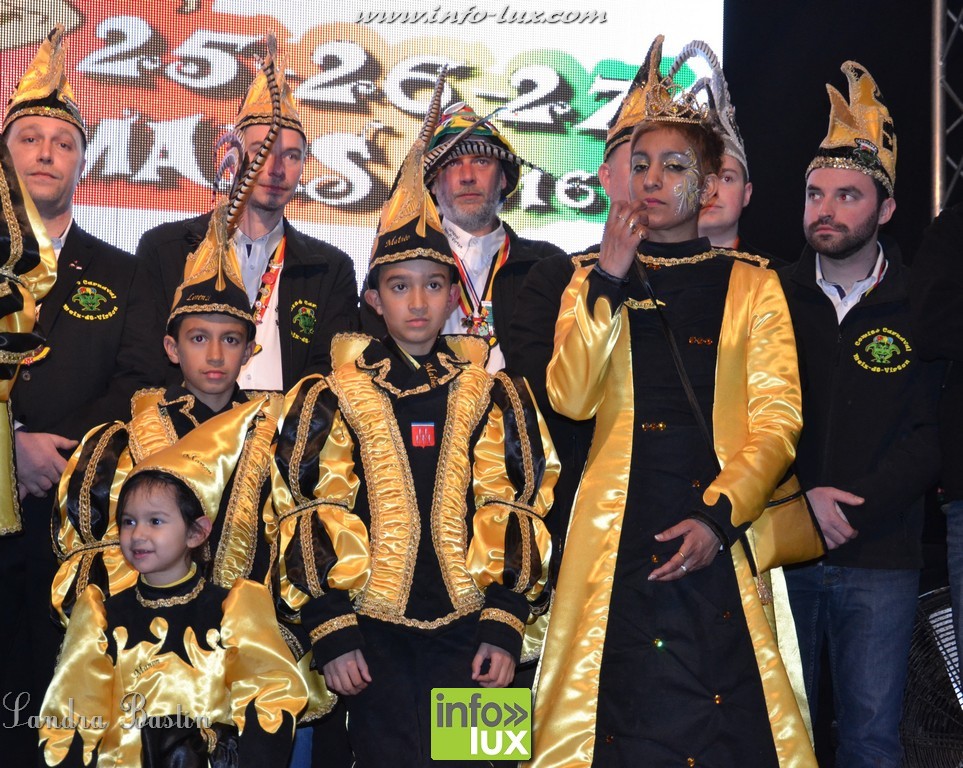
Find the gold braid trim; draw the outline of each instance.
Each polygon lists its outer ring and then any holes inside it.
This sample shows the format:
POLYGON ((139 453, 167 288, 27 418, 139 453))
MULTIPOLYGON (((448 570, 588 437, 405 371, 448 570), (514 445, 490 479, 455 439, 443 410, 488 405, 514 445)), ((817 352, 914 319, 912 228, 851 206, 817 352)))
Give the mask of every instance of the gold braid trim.
POLYGON ((90 494, 96 475, 97 466, 106 450, 108 441, 120 430, 125 429, 123 425, 116 423, 105 431, 98 441, 85 468, 83 480, 79 495, 80 533, 84 540, 89 541, 94 539, 90 527, 91 521, 91 513, 90 494))
POLYGON ((282 638, 296 659, 299 660, 305 655, 305 650, 293 632, 282 622, 278 622, 278 627, 282 638))
POLYGON ((520 635, 524 636, 525 630, 525 624, 514 615, 502 609, 487 608, 481 611, 480 621, 487 621, 485 620, 496 621, 508 625, 517 631, 520 635))
POLYGON ((414 488, 414 482, 404 443, 387 394, 374 385, 369 374, 351 366, 343 366, 333 373, 330 384, 338 399, 344 419, 357 437, 368 484, 368 498, 371 523, 369 533, 371 560, 371 570, 368 582, 359 599, 358 610, 362 613, 371 601, 392 606, 392 614, 400 618, 404 614, 410 593, 421 530, 421 520, 414 488), (401 569, 390 567, 393 562, 400 562, 401 569))
POLYGON ((153 600, 145 598, 140 594, 139 585, 135 587, 135 597, 140 605, 147 608, 161 608, 182 605, 189 603, 199 595, 205 584, 205 580, 202 576, 193 589, 188 593, 182 596, 153 600))
POLYGON ((386 380, 391 368, 391 359, 385 358, 374 363, 369 364, 362 359, 358 360, 357 365, 360 370, 376 371, 374 378, 374 383, 399 398, 407 396, 425 393, 432 389, 445 385, 461 372, 456 360, 444 353, 439 353, 438 360, 446 372, 434 382, 434 386, 430 383, 423 384, 408 390, 400 390, 386 380))
POLYGON ((22 234, 13 205, 8 184, 4 174, 0 174, 0 204, 2 208, 4 218, 9 228, 11 244, 9 257, 3 267, 4 271, 11 271, 23 254, 23 245, 22 234))
POLYGON ((535 492, 534 462, 528 430, 528 426, 525 417, 523 404, 511 378, 500 370, 494 375, 504 386, 515 414, 515 419, 519 433, 525 482, 521 497, 530 502, 535 492))
POLYGON ((329 620, 314 628, 310 633, 310 637, 312 644, 333 633, 351 626, 357 626, 358 622, 357 615, 353 613, 348 613, 329 620))
POLYGON ((305 574, 312 597, 319 598, 323 593, 316 569, 317 565, 314 554, 312 531, 313 514, 304 514, 298 522, 299 528, 300 542, 305 569, 305 574))
POLYGON ((387 264, 416 259, 427 259, 453 266, 457 266, 455 261, 452 257, 433 249, 425 248, 417 248, 388 255, 380 256, 372 260, 368 270, 387 264))
POLYGON ((373 600, 366 601, 364 606, 359 608, 357 613, 389 623, 424 630, 433 630, 449 624, 458 619, 475 613, 481 609, 484 603, 484 599, 480 592, 477 593, 451 613, 433 620, 419 620, 400 615, 393 605, 373 600))
POLYGON ((312 385, 307 394, 299 418, 295 442, 292 452, 288 474, 291 492, 297 504, 303 504, 309 501, 300 488, 300 466, 303 461, 311 422, 311 416, 318 398, 325 388, 325 381, 322 379, 312 385))

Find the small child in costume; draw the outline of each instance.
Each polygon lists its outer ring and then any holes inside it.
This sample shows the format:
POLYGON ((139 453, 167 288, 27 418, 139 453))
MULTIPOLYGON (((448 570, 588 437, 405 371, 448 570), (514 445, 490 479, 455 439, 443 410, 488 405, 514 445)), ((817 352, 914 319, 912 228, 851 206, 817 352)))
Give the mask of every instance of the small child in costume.
POLYGON ((385 321, 389 334, 383 341, 361 335, 337 336, 332 348, 333 374, 304 378, 287 396, 275 456, 278 475, 274 498, 280 533, 280 597, 310 633, 316 667, 323 670, 327 686, 343 696, 349 713, 349 734, 358 768, 432 766, 429 731, 432 687, 504 687, 511 683, 532 611, 545 607, 550 540, 542 519, 550 506, 558 465, 546 428, 523 379, 485 372, 486 341, 473 337, 438 337, 457 296, 454 262, 437 213, 424 185, 422 157, 439 111, 440 81, 419 138, 402 166, 391 198, 383 211, 368 278, 367 300, 385 321))
POLYGON ((105 599, 98 585, 88 586, 74 608, 55 675, 41 710, 41 763, 50 766, 167 766, 233 768, 240 765, 285 766, 293 737, 295 719, 307 702, 305 685, 278 628, 270 594, 263 585, 239 578, 230 590, 208 582, 199 566, 225 486, 235 469, 247 434, 263 405, 254 401, 211 418, 176 444, 151 456, 133 470, 124 483, 119 500, 120 547, 127 562, 141 574, 135 586, 105 599))

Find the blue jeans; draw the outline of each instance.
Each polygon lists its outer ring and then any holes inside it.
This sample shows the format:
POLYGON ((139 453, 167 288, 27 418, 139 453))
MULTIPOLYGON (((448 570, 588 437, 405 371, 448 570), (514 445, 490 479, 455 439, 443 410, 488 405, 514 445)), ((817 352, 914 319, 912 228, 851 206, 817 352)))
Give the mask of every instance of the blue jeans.
POLYGON ((947 534, 947 557, 954 621, 957 654, 963 652, 963 500, 955 500, 942 505, 942 509, 946 516, 947 534))
POLYGON ((820 672, 820 658, 824 641, 828 644, 839 743, 836 754, 836 765, 847 768, 899 768, 902 756, 899 731, 909 652, 918 596, 919 572, 915 570, 884 570, 833 566, 821 564, 785 570, 799 642, 806 690, 815 722, 820 672))

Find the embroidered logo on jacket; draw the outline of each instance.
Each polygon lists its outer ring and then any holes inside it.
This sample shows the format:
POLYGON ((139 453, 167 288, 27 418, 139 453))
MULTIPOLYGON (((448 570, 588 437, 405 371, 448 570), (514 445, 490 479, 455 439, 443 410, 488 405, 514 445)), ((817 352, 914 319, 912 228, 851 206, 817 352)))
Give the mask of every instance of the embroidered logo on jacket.
POLYGON ((87 280, 79 280, 75 287, 75 291, 71 297, 69 303, 63 305, 63 309, 71 315, 84 320, 106 320, 114 316, 119 310, 116 302, 117 296, 111 289, 102 284, 87 280))
POLYGON ((308 343, 315 330, 316 324, 316 314, 317 304, 304 300, 296 300, 291 307, 292 327, 291 334, 293 338, 304 343, 308 343))
POLYGON ((910 364, 912 347, 902 335, 885 327, 870 330, 860 336, 855 343, 856 351, 853 356, 854 361, 863 368, 874 373, 893 373, 903 370, 910 364))

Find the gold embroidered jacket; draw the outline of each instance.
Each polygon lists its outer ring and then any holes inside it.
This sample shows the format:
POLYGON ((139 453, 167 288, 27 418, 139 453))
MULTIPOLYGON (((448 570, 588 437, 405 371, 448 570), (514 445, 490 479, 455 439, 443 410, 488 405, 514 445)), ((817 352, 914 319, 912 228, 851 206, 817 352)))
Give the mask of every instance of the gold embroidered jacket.
MULTIPOLYGON (((541 666, 534 719, 533 767, 556 768, 592 765, 595 748, 600 672, 633 454, 635 395, 628 312, 645 309, 647 302, 613 296, 616 289, 592 274, 594 259, 582 258, 563 296, 555 334, 555 350, 547 372, 547 390, 554 409, 574 419, 596 418, 595 434, 574 507, 541 666)), ((731 531, 755 520, 791 462, 801 426, 800 391, 794 340, 788 310, 775 273, 736 260, 732 264, 718 339, 712 423, 716 454, 723 469, 701 496, 709 517, 724 509, 726 518, 714 520, 720 530, 731 531)), ((764 693, 780 768, 816 766, 805 721, 780 653, 780 646, 760 601, 742 546, 737 542, 729 549, 764 693)), ((689 264, 721 255, 713 250, 685 260, 689 264)), ((654 266, 673 268, 671 260, 654 266)))
POLYGON ((230 591, 207 583, 197 573, 179 585, 157 588, 143 583, 105 600, 98 586, 90 585, 77 602, 53 679, 41 709, 40 749, 46 766, 96 765, 100 768, 136 768, 145 765, 179 765, 180 750, 203 750, 215 765, 223 764, 212 758, 230 742, 242 765, 284 766, 294 732, 294 719, 306 703, 306 689, 292 657, 278 631, 270 596, 264 586, 240 579, 230 591))
POLYGON ((485 342, 469 337, 442 337, 431 355, 414 367, 390 339, 384 343, 359 335, 338 336, 331 350, 336 364, 331 377, 307 376, 287 395, 276 450, 275 507, 280 529, 280 597, 287 612, 298 612, 311 637, 318 666, 362 645, 357 614, 430 632, 466 615, 480 614, 480 638, 518 656, 532 603, 544 603, 550 540, 542 520, 551 505, 558 464, 545 425, 524 380, 484 371, 485 342))

